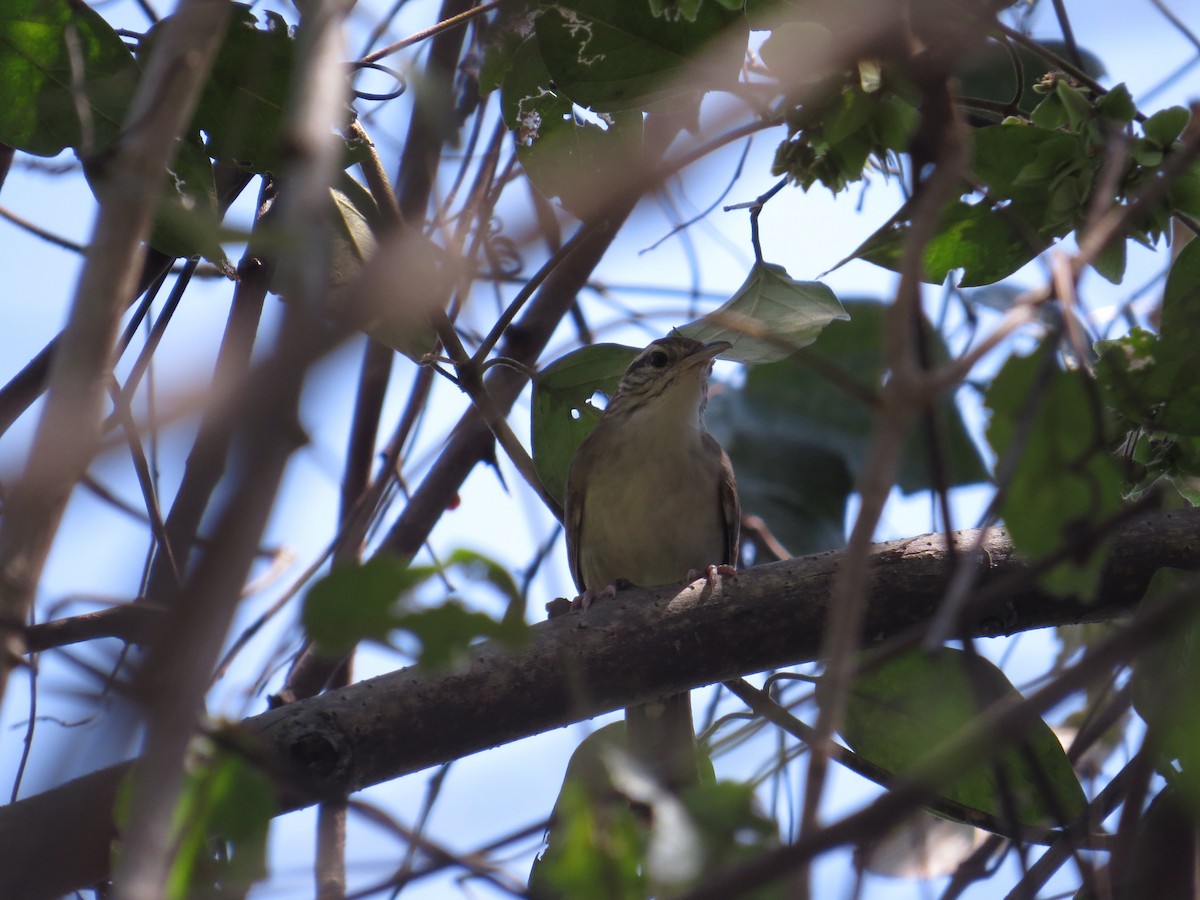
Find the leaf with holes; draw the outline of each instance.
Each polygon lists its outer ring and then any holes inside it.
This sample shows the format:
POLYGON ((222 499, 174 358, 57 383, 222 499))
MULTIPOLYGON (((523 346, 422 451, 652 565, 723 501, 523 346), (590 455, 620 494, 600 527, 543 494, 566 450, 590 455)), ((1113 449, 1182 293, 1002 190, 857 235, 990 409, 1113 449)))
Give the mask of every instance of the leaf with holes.
POLYGON ((571 460, 579 446, 599 420, 602 410, 589 402, 597 392, 612 397, 625 370, 641 350, 637 348, 614 344, 596 344, 567 354, 541 371, 534 381, 531 439, 535 469, 546 490, 560 502, 564 502, 567 476, 571 460))

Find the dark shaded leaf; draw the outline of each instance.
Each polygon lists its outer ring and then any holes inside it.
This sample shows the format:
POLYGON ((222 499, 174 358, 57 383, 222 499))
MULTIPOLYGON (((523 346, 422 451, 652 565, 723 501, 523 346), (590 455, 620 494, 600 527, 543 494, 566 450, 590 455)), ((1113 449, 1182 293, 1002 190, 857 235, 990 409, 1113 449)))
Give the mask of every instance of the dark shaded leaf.
POLYGON ((697 89, 732 86, 737 80, 745 54, 747 28, 743 17, 714 3, 703 3, 693 21, 656 18, 647 3, 622 0, 571 0, 547 6, 538 18, 535 31, 542 56, 559 92, 572 102, 602 112, 694 104, 697 89))
MULTIPOLYGON (((847 705, 843 736, 852 750, 899 776, 912 771, 935 749, 972 724, 983 710, 995 703, 1020 696, 1001 670, 978 655, 945 648, 932 653, 910 651, 877 665, 868 664, 854 682, 847 705)), ((1040 722, 1017 742, 938 790, 941 796, 1005 822, 1014 811, 1023 825, 1058 824, 1072 820, 1084 810, 1086 798, 1059 741, 1046 723, 1040 722)))
POLYGON ((530 37, 512 55, 502 86, 501 105, 506 124, 515 135, 518 158, 530 179, 545 196, 560 198, 564 206, 580 218, 587 218, 599 207, 611 199, 613 186, 625 181, 630 166, 635 165, 642 145, 642 119, 639 113, 606 114, 600 124, 581 118, 553 80, 541 56, 538 42, 530 37))
POLYGON ((246 7, 239 4, 236 8, 199 103, 193 123, 206 136, 208 153, 219 161, 257 173, 280 172, 285 160, 283 133, 285 114, 294 72, 294 42, 282 17, 273 12, 265 12, 266 29, 256 28, 256 16, 246 7))
POLYGON ((1042 585, 1054 592, 1089 597, 1094 594, 1106 558, 1104 542, 1078 546, 1090 528, 1118 511, 1122 504, 1120 471, 1108 448, 1112 442, 1111 425, 1099 400, 1097 389, 1082 371, 1065 371, 1043 364, 1045 350, 1027 357, 1012 356, 997 375, 987 393, 986 402, 992 413, 986 434, 1004 469, 1009 453, 1019 454, 1005 491, 1001 513, 1017 548, 1037 559, 1071 546, 1070 557, 1043 576, 1042 585), (1021 434, 1023 444, 1013 444, 1021 434))
MULTIPOLYGON (((710 399, 707 415, 708 427, 729 452, 737 474, 743 510, 762 517, 791 553, 810 553, 842 545, 846 501, 866 457, 873 429, 873 410, 803 361, 784 361, 750 369, 740 390, 717 389, 710 399)), ((806 351, 842 371, 868 393, 881 387, 886 367, 883 351, 886 308, 876 301, 850 300, 844 303, 851 320, 832 323, 806 351)), ((943 439, 947 484, 954 486, 983 481, 987 473, 950 396, 936 403, 943 439)), ((898 485, 907 493, 928 489, 931 483, 928 447, 922 433, 911 438, 902 459, 898 485)), ((931 352, 935 362, 946 359, 946 349, 930 331, 931 352)))

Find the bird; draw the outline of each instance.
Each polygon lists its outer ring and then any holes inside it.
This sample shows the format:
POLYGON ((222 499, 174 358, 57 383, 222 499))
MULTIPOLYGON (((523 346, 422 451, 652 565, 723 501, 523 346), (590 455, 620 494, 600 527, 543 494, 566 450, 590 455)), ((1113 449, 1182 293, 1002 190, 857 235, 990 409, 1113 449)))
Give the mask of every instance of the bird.
MULTIPOLYGON (((657 586, 704 574, 710 583, 720 574, 733 574, 738 558, 740 511, 735 476, 729 457, 704 426, 704 415, 713 360, 732 346, 728 341, 703 342, 675 334, 651 342, 628 366, 599 421, 574 454, 568 473, 564 509, 568 556, 572 574, 584 608, 600 596, 614 594, 617 585, 657 586)), ((698 781, 698 771, 690 697, 686 691, 626 709, 626 733, 630 754, 668 789, 677 792, 698 781)))

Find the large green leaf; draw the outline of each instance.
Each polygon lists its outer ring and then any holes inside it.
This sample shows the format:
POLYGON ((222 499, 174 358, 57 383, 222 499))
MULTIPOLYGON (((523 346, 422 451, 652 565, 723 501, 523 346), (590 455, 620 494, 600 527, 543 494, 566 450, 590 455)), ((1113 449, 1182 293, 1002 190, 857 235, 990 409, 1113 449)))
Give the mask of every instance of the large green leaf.
MULTIPOLYGON (((762 517, 791 553, 809 553, 841 545, 844 530, 845 504, 866 458, 874 427, 873 410, 844 386, 800 358, 751 368, 741 389, 713 391, 707 413, 708 426, 730 454, 738 479, 743 510, 762 517)), ((844 303, 851 320, 831 323, 804 354, 838 371, 868 394, 882 386, 886 365, 883 350, 887 308, 875 301, 853 299, 844 303)), ((939 418, 946 482, 951 486, 975 483, 988 476, 950 395, 933 406, 939 418)), ((932 485, 929 449, 922 428, 907 442, 897 483, 907 493, 924 490, 932 485)), ((934 361, 944 360, 948 354, 931 330, 929 334, 934 361)))
POLYGON ((545 196, 560 198, 564 206, 580 218, 586 218, 611 199, 613 186, 624 181, 631 166, 636 164, 642 144, 642 118, 640 113, 621 112, 605 115, 602 125, 577 116, 571 102, 563 95, 544 64, 537 41, 529 37, 512 55, 502 83, 501 107, 505 122, 516 138, 518 158, 528 177, 545 196))
POLYGON ((1047 362, 1044 349, 1027 357, 1012 356, 995 378, 985 397, 992 414, 986 433, 1003 469, 1011 466, 1011 475, 1004 489, 1001 513, 1017 548, 1037 559, 1071 547, 1068 557, 1043 577, 1043 585, 1054 592, 1092 597, 1106 558, 1103 541, 1089 546, 1073 546, 1088 529, 1116 513, 1122 506, 1122 478, 1111 452, 1112 428, 1098 397, 1098 390, 1083 371, 1064 371, 1047 362))
MULTIPOLYGON (((945 648, 932 653, 912 650, 878 665, 867 665, 855 681, 848 700, 842 735, 852 750, 901 777, 920 765, 933 751, 969 727, 983 710, 995 703, 1020 696, 1001 670, 978 655, 945 648)), ((1086 798, 1058 739, 1044 722, 1039 722, 1011 746, 973 764, 964 775, 937 787, 939 795, 998 820, 1008 821, 1014 812, 1024 825, 1064 824, 1075 819, 1085 808, 1086 798)), ((968 815, 962 819, 970 824, 982 824, 968 815)))
MULTIPOLYGON (((941 284, 950 272, 957 269, 964 270, 958 285, 968 287, 992 284, 1006 277, 1031 260, 1049 245, 1031 229, 1026 230, 1007 210, 998 210, 985 203, 969 204, 957 200, 946 209, 939 221, 937 233, 925 245, 923 256, 924 268, 923 281, 941 284)), ((886 224, 855 250, 852 256, 897 272, 901 270, 905 247, 911 233, 911 222, 901 217, 886 224)))
POLYGON ((265 12, 266 29, 256 28, 257 19, 247 6, 237 4, 198 106, 192 125, 206 135, 208 152, 219 161, 258 173, 279 172, 286 158, 283 136, 285 113, 294 72, 294 42, 284 19, 275 12, 265 12))
POLYGON ((833 291, 820 282, 802 282, 792 279, 783 267, 759 261, 755 263, 746 280, 730 300, 711 313, 677 330, 681 334, 704 342, 723 340, 730 342, 733 348, 722 354, 723 358, 754 365, 774 362, 785 358, 795 350, 810 345, 830 322, 850 318, 833 291), (769 342, 759 337, 760 332, 770 335, 779 343, 769 342))
POLYGON ((566 480, 571 460, 579 446, 599 420, 602 410, 589 402, 597 392, 612 397, 622 375, 641 349, 614 344, 595 344, 565 355, 541 371, 534 381, 531 439, 535 469, 546 490, 562 504, 565 498, 566 480))
POLYGON ((571 101, 599 112, 642 109, 667 103, 693 102, 696 89, 732 87, 736 82, 745 54, 747 29, 743 16, 713 3, 704 3, 693 21, 655 17, 648 3, 623 0, 568 0, 546 5, 536 21, 536 33, 540 52, 559 92, 571 101))
POLYGON ((124 43, 103 18, 79 0, 5 0, 0 6, 0 93, 6 100, 0 104, 0 142, 33 155, 53 156, 70 146, 83 156, 90 157, 107 149, 117 137, 140 74, 138 65, 124 43))

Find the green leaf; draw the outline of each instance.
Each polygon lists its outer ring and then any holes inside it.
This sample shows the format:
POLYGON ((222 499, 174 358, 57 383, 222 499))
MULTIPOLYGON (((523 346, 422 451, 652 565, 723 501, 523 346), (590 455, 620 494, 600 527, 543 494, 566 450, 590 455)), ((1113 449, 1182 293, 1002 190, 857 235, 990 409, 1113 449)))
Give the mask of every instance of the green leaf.
POLYGON ((534 380, 531 440, 535 469, 546 490, 560 502, 564 502, 567 473, 576 450, 599 420, 602 410, 588 402, 599 392, 611 398, 621 377, 641 349, 614 344, 598 344, 582 348, 560 358, 541 371, 534 380))
POLYGON ((502 575, 499 564, 473 551, 455 551, 443 566, 409 566, 394 558, 376 557, 364 563, 340 565, 312 586, 306 598, 301 619, 308 635, 324 655, 339 658, 363 640, 387 645, 394 631, 406 631, 421 644, 416 661, 423 667, 439 669, 455 666, 464 660, 470 646, 479 638, 491 638, 513 647, 527 639, 527 626, 524 620, 524 600, 510 576, 502 575), (467 608, 454 597, 440 604, 417 609, 411 607, 411 593, 434 576, 451 574, 498 588, 508 601, 502 621, 467 608))
MULTIPOLYGON (((1010 209, 996 210, 983 203, 972 205, 957 201, 947 208, 940 221, 937 232, 924 248, 924 281, 941 284, 950 272, 957 269, 964 270, 958 286, 969 287, 992 284, 1008 276, 1046 249, 1048 242, 1039 238, 1034 227, 1023 227, 1019 215, 1010 209)), ((901 219, 886 224, 854 251, 850 258, 859 258, 894 271, 901 270, 905 245, 911 232, 910 223, 901 219)))
POLYGON ((732 297, 715 311, 678 329, 679 334, 702 341, 727 340, 734 346, 721 357, 753 365, 774 362, 787 357, 795 349, 810 345, 830 322, 850 318, 832 290, 820 282, 802 282, 792 279, 783 267, 757 261, 744 283, 732 297), (783 344, 769 342, 755 335, 766 333, 783 344))
MULTIPOLYGON (((751 368, 741 388, 713 390, 706 414, 707 426, 727 450, 735 467, 743 510, 764 519, 775 535, 795 555, 839 547, 843 540, 846 500, 852 491, 855 477, 865 463, 873 431, 873 409, 823 373, 829 367, 869 396, 881 387, 886 369, 883 347, 887 309, 875 300, 845 300, 849 321, 832 324, 799 358, 751 368), (812 356, 824 366, 805 363, 812 356)), ((986 471, 950 395, 935 404, 943 440, 943 462, 948 483, 955 486, 986 480, 986 471)), ((922 429, 906 445, 898 478, 901 489, 908 493, 928 489, 931 483, 928 446, 922 429)), ((928 336, 934 362, 946 360, 947 351, 931 329, 928 336)))
POLYGON ((578 117, 571 102, 562 95, 542 60, 537 41, 530 37, 514 54, 502 85, 501 106, 505 121, 516 137, 518 158, 531 181, 546 197, 559 197, 565 207, 583 220, 610 200, 612 186, 621 183, 640 155, 643 133, 641 114, 620 112, 603 116, 603 126, 578 117))
MULTIPOLYGON (((936 652, 910 651, 876 665, 868 663, 853 684, 847 705, 843 737, 853 750, 896 775, 910 774, 934 750, 968 728, 991 704, 1020 697, 1001 670, 980 656, 944 647, 936 652)), ((939 795, 996 819, 1007 820, 1014 811, 1023 825, 1058 824, 1071 821, 1083 811, 1087 800, 1058 739, 1044 722, 1039 722, 1013 746, 982 760, 948 785, 937 785, 939 795)), ((968 816, 963 819, 970 824, 981 824, 968 816)))
POLYGON ((393 627, 410 633, 421 645, 416 661, 423 668, 439 671, 457 668, 468 661, 470 647, 480 639, 493 639, 510 646, 518 646, 527 637, 527 627, 524 622, 505 617, 504 621, 499 621, 484 613, 467 609, 462 602, 452 598, 437 605, 412 612, 395 615, 393 627))
MULTIPOLYGON (((256 28, 257 19, 248 7, 237 4, 194 116, 193 125, 207 136, 207 151, 219 161, 259 174, 280 171, 288 157, 284 137, 285 117, 294 73, 295 55, 294 43, 285 20, 275 12, 264 12, 266 29, 256 28)), ((151 39, 162 26, 161 22, 150 34, 151 39)))
POLYGON ((177 140, 176 157, 168 168, 167 187, 159 204, 149 242, 154 249, 171 256, 186 258, 201 256, 214 264, 229 278, 237 276, 220 243, 222 235, 221 216, 218 208, 213 166, 196 133, 177 140))
MULTIPOLYGON (((1069 233, 1085 213, 1095 168, 1086 153, 1083 141, 1079 136, 1036 127, 1012 124, 975 129, 973 167, 976 177, 988 187, 992 202, 966 203, 960 200, 949 205, 940 220, 937 232, 924 248, 925 280, 940 284, 952 270, 963 269, 960 287, 992 284, 1010 275, 1051 245, 1052 241, 1069 233)), ((908 219, 900 215, 869 238, 851 255, 899 272, 911 226, 908 219)), ((1107 276, 1120 277, 1123 250, 1115 249, 1099 264, 1107 276)))
POLYGON ((1120 339, 1098 343, 1097 377, 1107 403, 1127 418, 1146 428, 1181 435, 1200 435, 1200 380, 1195 376, 1200 369, 1200 305, 1194 301, 1200 289, 1200 243, 1192 242, 1182 250, 1171 267, 1164 292, 1160 337, 1136 328, 1120 339))
POLYGON ((471 550, 461 548, 452 552, 446 561, 446 565, 466 573, 473 582, 487 582, 505 597, 507 601, 503 622, 508 623, 517 623, 523 627, 525 620, 525 599, 511 573, 507 568, 485 555, 471 550))
POLYGON ((176 810, 177 849, 168 879, 166 896, 179 899, 211 894, 215 884, 228 891, 245 893, 249 887, 267 876, 267 841, 271 820, 278 810, 275 791, 269 778, 242 753, 214 749, 203 759, 196 762, 189 768, 183 792, 176 810))
POLYGON ((702 4, 694 21, 657 19, 645 0, 570 0, 545 7, 536 23, 537 42, 542 56, 559 92, 570 101, 597 111, 642 110, 652 107, 692 105, 696 89, 726 88, 735 85, 743 62, 747 32, 744 17, 715 3, 702 4))
POLYGON ((1142 131, 1147 138, 1161 148, 1168 148, 1179 138, 1190 118, 1190 112, 1184 107, 1175 106, 1158 111, 1149 117, 1142 125, 1142 131))
POLYGON ((1098 399, 1097 389, 1082 371, 1064 371, 1046 362, 1046 349, 1027 357, 1012 356, 995 378, 985 397, 992 414, 986 433, 1002 470, 1012 465, 1001 512, 1016 547, 1033 558, 1041 558, 1071 546, 1068 558, 1042 577, 1043 586, 1056 593, 1093 597, 1106 557, 1104 541, 1085 547, 1074 546, 1089 529, 1116 513, 1122 506, 1120 469, 1108 449, 1112 442, 1111 425, 1098 399))
POLYGON ((695 21, 704 0, 650 0, 651 13, 656 17, 671 20, 683 19, 690 22, 695 21))
POLYGON ((396 626, 395 606, 402 595, 422 584, 436 573, 435 566, 412 567, 394 558, 378 556, 361 564, 346 564, 337 567, 310 588, 303 607, 302 622, 308 637, 315 642, 323 654, 336 658, 350 651, 358 642, 366 640, 386 645, 390 634, 396 626))
POLYGON ((38 156, 54 156, 69 146, 83 157, 93 157, 110 147, 117 137, 140 76, 139 68, 129 50, 105 20, 80 0, 6 0, 0 7, 0 92, 6 99, 0 106, 0 142, 38 156))
MULTIPOLYGON (((1183 626, 1172 629, 1161 641, 1142 652, 1134 663, 1132 684, 1134 708, 1146 723, 1151 736, 1150 746, 1156 748, 1164 760, 1177 760, 1184 775, 1176 781, 1193 803, 1200 803, 1200 693, 1195 689, 1200 680, 1200 621, 1194 616, 1183 626)), ((1195 572, 1164 567, 1155 573, 1141 602, 1144 608, 1153 609, 1181 590, 1195 590, 1195 572)))
POLYGON ((1101 115, 1122 125, 1132 122, 1138 112, 1134 101, 1126 85, 1122 83, 1116 85, 1096 100, 1096 109, 1101 115))
MULTIPOLYGON (((341 173, 336 187, 331 188, 332 212, 330 282, 325 298, 329 310, 379 342, 418 362, 435 349, 438 335, 430 317, 433 305, 450 294, 450 267, 444 250, 421 232, 410 228, 389 231, 385 244, 388 266, 364 267, 376 252, 380 213, 370 192, 346 172, 341 173), (369 272, 370 283, 363 282, 364 271, 369 272)), ((288 285, 280 272, 271 289, 286 293, 288 285)))
POLYGON ((615 722, 589 735, 572 753, 546 836, 547 848, 534 862, 529 879, 529 897, 537 900, 645 900, 646 888, 640 868, 646 852, 645 831, 635 819, 628 800, 614 787, 607 760, 625 747, 624 722, 615 722))
POLYGON ((1161 329, 1163 340, 1171 347, 1172 355, 1177 356, 1200 352, 1200 303, 1195 302, 1200 289, 1200 243, 1192 241, 1177 256, 1171 267, 1164 290, 1161 329))
MULTIPOLYGON (((890 153, 905 150, 920 118, 912 100, 892 89, 867 91, 859 81, 847 81, 844 87, 819 106, 801 109, 788 117, 789 138, 777 147, 772 169, 773 174, 785 174, 794 182, 806 190, 819 180, 834 193, 863 178, 866 161, 873 155, 881 158, 890 153)), ((790 58, 792 54, 780 48, 778 56, 790 58)))
MULTIPOLYGON (((764 813, 753 784, 709 780, 692 787, 683 796, 691 822, 702 844, 704 855, 702 873, 696 883, 702 884, 707 874, 732 870, 777 847, 780 843, 777 823, 764 813)), ((747 900, 782 900, 794 896, 792 886, 777 882, 738 896, 747 900)))
POLYGON ((1109 242, 1100 252, 1092 263, 1092 266, 1098 274, 1114 285, 1119 285, 1122 281, 1126 265, 1126 240, 1117 239, 1109 242))
MULTIPOLYGON (((1017 88, 1017 74, 1010 54, 1014 52, 1020 61, 1023 81, 1018 107, 1021 112, 1030 113, 1042 98, 1033 88, 1051 68, 1041 55, 1022 45, 1011 44, 1007 47, 998 42, 988 42, 963 55, 958 74, 962 96, 970 98, 980 98, 996 102, 1007 103, 1013 99, 1017 88)), ((1095 79, 1101 79, 1106 73, 1103 65, 1093 53, 1081 48, 1076 48, 1082 58, 1084 71, 1095 79)), ((1066 57, 1072 52, 1063 41, 1042 40, 1041 46, 1060 56, 1066 57)))

